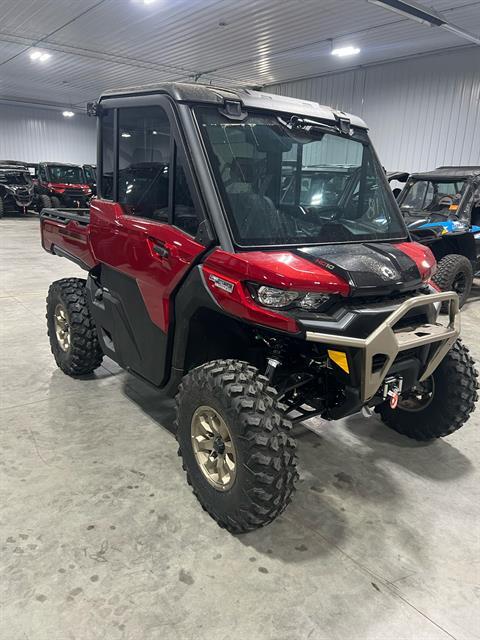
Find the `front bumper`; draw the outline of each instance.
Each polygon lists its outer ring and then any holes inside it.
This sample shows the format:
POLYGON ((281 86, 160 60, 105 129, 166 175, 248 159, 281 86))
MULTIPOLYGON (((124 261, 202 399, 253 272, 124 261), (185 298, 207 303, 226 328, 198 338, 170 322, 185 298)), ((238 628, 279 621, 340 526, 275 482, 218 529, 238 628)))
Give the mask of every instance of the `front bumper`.
POLYGON ((360 338, 309 331, 305 332, 307 341, 349 348, 358 349, 361 354, 360 397, 361 403, 365 404, 375 396, 392 365, 400 352, 427 345, 432 346, 428 359, 421 373, 419 381, 423 381, 431 375, 459 336, 460 330, 460 317, 458 295, 453 292, 442 292, 426 295, 420 295, 404 301, 366 338, 360 338), (408 327, 395 328, 399 321, 415 308, 447 301, 449 307, 447 327, 436 322, 408 327), (376 356, 384 359, 381 367, 374 368, 374 360, 376 356))

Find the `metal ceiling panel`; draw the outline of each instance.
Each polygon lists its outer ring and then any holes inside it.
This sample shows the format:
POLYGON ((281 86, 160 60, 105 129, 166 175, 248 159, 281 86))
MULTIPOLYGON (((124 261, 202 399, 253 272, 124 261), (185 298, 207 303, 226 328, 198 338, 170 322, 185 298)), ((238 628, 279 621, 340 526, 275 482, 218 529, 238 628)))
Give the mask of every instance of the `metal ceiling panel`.
POLYGON ((66 23, 99 3, 99 0, 43 0, 0 0, 0 31, 36 40, 44 37, 60 28, 66 23))
MULTIPOLYGON (((5 61, 18 54, 25 48, 21 45, 14 43, 6 42, 2 42, 0 39, 0 64, 5 61)), ((0 88, 1 84, 2 75, 0 75, 0 88)))
MULTIPOLYGON (((261 85, 337 72, 361 65, 367 65, 467 44, 461 38, 438 28, 429 28, 362 0, 298 0, 241 0, 154 0, 146 5, 139 0, 0 0, 0 96, 20 96, 40 100, 49 95, 51 101, 79 104, 96 98, 100 91, 120 85, 191 79, 214 83, 261 85), (354 59, 338 59, 330 55, 332 41, 336 44, 354 44, 362 49, 360 55, 354 59), (28 56, 30 45, 49 50, 52 58, 45 64, 32 63, 28 56)), ((429 0, 429 4, 460 26, 480 32, 480 0, 429 0)))

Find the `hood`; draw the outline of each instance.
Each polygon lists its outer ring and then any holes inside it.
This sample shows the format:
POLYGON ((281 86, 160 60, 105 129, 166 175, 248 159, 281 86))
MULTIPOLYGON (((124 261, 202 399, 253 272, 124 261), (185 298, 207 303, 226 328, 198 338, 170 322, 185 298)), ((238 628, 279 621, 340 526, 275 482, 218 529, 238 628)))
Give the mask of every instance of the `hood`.
POLYGON ((58 183, 50 182, 51 188, 61 190, 74 188, 75 189, 85 189, 90 188, 88 184, 84 183, 58 183))
POLYGON ((354 296, 375 295, 384 295, 415 290, 432 274, 435 268, 435 260, 431 252, 428 248, 416 243, 404 242, 399 244, 383 243, 376 243, 333 245, 300 248, 296 250, 297 255, 301 256, 347 281, 350 286, 350 295, 354 296))

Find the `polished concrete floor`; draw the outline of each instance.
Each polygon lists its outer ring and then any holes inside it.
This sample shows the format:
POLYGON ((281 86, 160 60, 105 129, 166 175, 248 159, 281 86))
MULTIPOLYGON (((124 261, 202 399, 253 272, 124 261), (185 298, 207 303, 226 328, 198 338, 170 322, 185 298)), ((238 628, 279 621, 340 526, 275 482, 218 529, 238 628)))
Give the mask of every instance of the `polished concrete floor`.
MULTIPOLYGON (((40 247, 38 218, 23 219, 6 218, 0 221, 1 512, 0 633, 1 640, 289 640, 443 640, 480 638, 479 470, 480 458, 480 411, 455 435, 429 445, 418 444, 387 430, 375 417, 369 420, 357 416, 330 424, 314 420, 311 429, 297 428, 302 476, 294 502, 277 522, 259 531, 236 538, 222 530, 202 511, 186 484, 171 431, 173 407, 108 360, 89 380, 72 380, 56 369, 46 337, 44 300, 50 281, 82 272, 64 259, 47 255, 40 247)), ((480 289, 479 284, 463 314, 464 338, 480 361, 480 289)))

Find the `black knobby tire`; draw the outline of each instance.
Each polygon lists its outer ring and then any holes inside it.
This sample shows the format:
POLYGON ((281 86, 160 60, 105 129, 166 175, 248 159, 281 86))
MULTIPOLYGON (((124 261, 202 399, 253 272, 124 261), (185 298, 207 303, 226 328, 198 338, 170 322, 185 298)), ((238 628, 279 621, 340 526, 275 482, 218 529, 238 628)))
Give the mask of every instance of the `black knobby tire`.
POLYGON ((296 467, 295 442, 288 434, 292 424, 284 418, 285 407, 278 402, 275 389, 269 386, 267 378, 259 374, 258 370, 247 363, 234 360, 218 360, 203 365, 189 372, 183 379, 176 397, 177 409, 177 440, 188 482, 202 506, 220 526, 234 533, 248 532, 270 523, 286 508, 294 492, 298 475, 296 467), (206 405, 213 408, 224 419, 230 431, 237 455, 235 480, 229 489, 221 491, 209 484, 196 460, 192 444, 192 417, 198 408, 206 405))
MULTIPOLYGON (((468 298, 473 284, 473 269, 470 260, 464 256, 457 254, 451 254, 446 256, 439 261, 437 271, 432 279, 439 288, 443 291, 456 291, 459 296, 459 302, 460 308, 464 305, 468 298)), ((448 304, 442 304, 442 311, 446 312, 448 308, 448 304)))
POLYGON ((4 213, 4 206, 3 199, 0 195, 0 218, 2 218, 4 213))
POLYGON ((74 377, 91 373, 101 365, 103 354, 98 339, 96 328, 90 313, 87 302, 85 289, 86 281, 78 278, 66 278, 55 282, 50 286, 47 298, 47 321, 48 333, 52 353, 59 368, 67 374, 74 377), (64 308, 68 322, 70 334, 70 347, 66 350, 62 349, 58 340, 55 321, 55 314, 59 304, 64 308))
POLYGON ((51 208, 52 206, 52 202, 49 196, 45 194, 40 194, 38 197, 38 209, 39 213, 45 208, 51 208))
POLYGON ((51 207, 58 209, 61 207, 61 203, 59 198, 55 196, 52 196, 50 199, 51 203, 51 207))
POLYGON ((458 430, 466 422, 473 411, 478 397, 478 374, 468 350, 459 339, 450 350, 432 375, 433 384, 429 384, 433 394, 429 403, 423 408, 408 411, 401 408, 402 400, 396 409, 391 409, 387 401, 377 408, 383 421, 387 426, 400 433, 418 441, 426 441, 447 436, 458 430))

